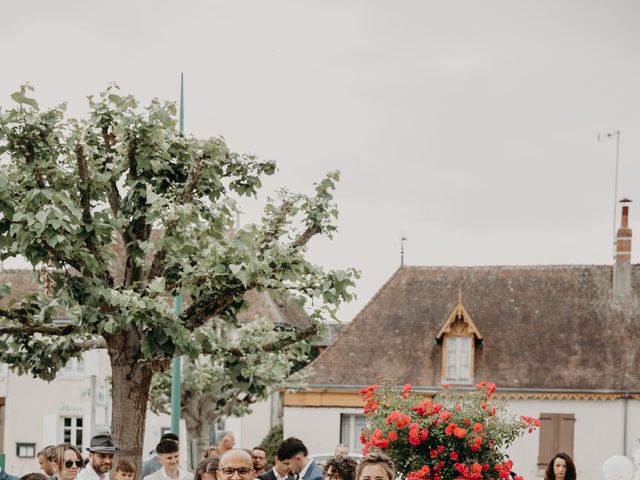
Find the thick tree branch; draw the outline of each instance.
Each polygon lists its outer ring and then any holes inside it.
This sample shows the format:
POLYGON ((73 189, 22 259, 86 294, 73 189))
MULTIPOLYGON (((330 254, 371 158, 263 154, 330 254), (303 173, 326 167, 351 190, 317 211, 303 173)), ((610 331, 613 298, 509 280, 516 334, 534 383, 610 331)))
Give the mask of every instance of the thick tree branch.
MULTIPOLYGON (((81 195, 82 217, 85 226, 93 225, 93 217, 91 213, 91 180, 89 176, 87 161, 82 145, 76 144, 75 151, 81 183, 79 187, 81 195)), ((96 237, 95 228, 90 228, 85 237, 85 244, 87 248, 98 261, 102 267, 104 278, 109 286, 114 286, 114 281, 103 258, 102 253, 96 246, 96 237)))
POLYGON ((79 187, 81 194, 82 217, 85 224, 89 224, 93 223, 91 212, 90 197, 90 181, 86 156, 85 156, 84 151, 81 145, 77 144, 74 150, 76 157, 80 179, 81 179, 81 183, 79 187))
MULTIPOLYGON (((204 168, 204 161, 210 158, 209 153, 204 153, 195 159, 193 163, 183 190, 179 200, 182 204, 188 203, 192 198, 198 183, 201 179, 204 168)), ((148 280, 161 276, 163 270, 166 262, 166 257, 167 253, 166 248, 162 247, 155 255, 147 276, 148 280)), ((165 227, 165 235, 171 236, 177 224, 176 220, 168 223, 165 227)))
POLYGON ((258 285, 250 284, 246 287, 242 286, 229 290, 224 294, 212 296, 206 296, 202 297, 188 307, 181 316, 187 329, 192 330, 204 324, 209 319, 223 311, 231 305, 236 298, 258 285))
MULTIPOLYGON (((27 163, 31 164, 35 163, 33 152, 30 151, 26 143, 21 143, 20 147, 27 163)), ((42 174, 37 168, 34 168, 34 178, 39 189, 45 189, 46 187, 42 174)))
MULTIPOLYGON (((114 218, 116 217, 120 208, 121 199, 115 179, 112 174, 110 182, 110 189, 107 196, 114 218)), ((104 168, 107 164, 112 164, 113 160, 113 151, 112 146, 115 139, 114 135, 109 133, 108 126, 103 126, 101 130, 105 149, 107 153, 106 160, 104 164, 104 168)))
MULTIPOLYGON (((126 260, 124 280, 124 285, 130 286, 139 282, 143 279, 143 270, 141 266, 136 263, 136 256, 140 255, 140 250, 139 243, 149 239, 151 232, 151 226, 146 223, 147 218, 144 213, 146 208, 146 199, 141 195, 136 195, 135 192, 130 198, 138 204, 132 206, 136 211, 141 212, 133 221, 126 226, 122 233, 122 237, 126 251, 126 260)), ((134 138, 130 144, 128 149, 129 173, 131 179, 138 179, 138 169, 136 155, 137 142, 134 138)))
POLYGON ((49 335, 64 336, 72 334, 76 332, 76 325, 50 326, 52 325, 24 324, 26 325, 4 326, 0 326, 0 335, 5 334, 32 334, 39 333, 49 335))
POLYGON ((293 245, 294 248, 299 248, 307 244, 310 239, 317 234, 321 233, 321 229, 319 225, 314 225, 307 228, 304 232, 300 234, 294 242, 293 245))
POLYGON ((195 158, 191 169, 180 198, 181 203, 185 204, 193 198, 193 194, 196 190, 197 185, 201 178, 204 168, 204 161, 210 159, 209 153, 205 152, 195 158))

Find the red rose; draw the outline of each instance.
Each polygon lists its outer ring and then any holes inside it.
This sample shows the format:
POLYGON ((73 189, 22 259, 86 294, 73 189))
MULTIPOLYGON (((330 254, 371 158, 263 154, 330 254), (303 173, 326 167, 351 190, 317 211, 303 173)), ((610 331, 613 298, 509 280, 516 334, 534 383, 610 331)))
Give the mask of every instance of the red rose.
POLYGON ((454 461, 458 461, 459 457, 457 452, 453 451, 451 452, 450 453, 450 458, 454 461))
POLYGON ((462 428, 456 428, 454 431, 454 435, 459 438, 463 438, 466 434, 466 430, 462 428))
POLYGON ((398 438, 398 436, 396 432, 392 430, 390 432, 389 430, 388 437, 389 441, 396 441, 398 438))
POLYGON ((412 386, 408 383, 404 385, 402 395, 403 398, 407 398, 410 392, 411 392, 412 386))
POLYGON ((445 429, 445 434, 448 435, 453 435, 456 428, 458 428, 458 425, 455 423, 450 423, 445 429))
POLYGON ((479 423, 475 423, 473 427, 474 431, 478 433, 482 432, 483 430, 483 425, 479 423))

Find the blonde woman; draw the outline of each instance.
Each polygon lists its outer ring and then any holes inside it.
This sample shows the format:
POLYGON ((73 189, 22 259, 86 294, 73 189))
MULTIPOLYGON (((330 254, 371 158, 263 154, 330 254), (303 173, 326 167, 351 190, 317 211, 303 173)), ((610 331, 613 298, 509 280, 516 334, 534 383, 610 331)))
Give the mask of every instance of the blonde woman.
POLYGON ((394 480, 396 475, 393 462, 387 455, 380 453, 370 453, 360 460, 356 470, 355 476, 356 480, 394 480))
POLYGON ((84 462, 80 452, 77 447, 69 443, 63 443, 58 445, 51 450, 51 461, 55 475, 60 480, 75 480, 80 469, 84 467, 84 462))

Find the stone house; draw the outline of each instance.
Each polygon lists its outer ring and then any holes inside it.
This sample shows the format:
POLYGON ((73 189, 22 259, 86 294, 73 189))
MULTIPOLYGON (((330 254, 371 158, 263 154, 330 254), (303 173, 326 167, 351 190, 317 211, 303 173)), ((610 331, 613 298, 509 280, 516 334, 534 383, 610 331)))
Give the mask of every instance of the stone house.
POLYGON ((408 383, 425 395, 436 393, 444 382, 457 389, 472 389, 477 382, 485 380, 497 383, 499 396, 508 400, 510 412, 541 418, 541 429, 516 441, 508 452, 515 463, 514 470, 526 478, 539 477, 555 452, 564 451, 575 457, 579 479, 600 480, 602 463, 613 454, 631 455, 640 445, 640 265, 630 265, 631 231, 628 227, 628 206, 623 206, 622 225, 617 234, 615 265, 499 266, 477 267, 400 267, 325 352, 312 363, 308 390, 285 395, 284 420, 285 436, 298 436, 306 441, 311 452, 332 452, 338 442, 347 444, 352 451, 360 451, 359 434, 365 421, 358 389, 385 379, 400 385, 408 383))

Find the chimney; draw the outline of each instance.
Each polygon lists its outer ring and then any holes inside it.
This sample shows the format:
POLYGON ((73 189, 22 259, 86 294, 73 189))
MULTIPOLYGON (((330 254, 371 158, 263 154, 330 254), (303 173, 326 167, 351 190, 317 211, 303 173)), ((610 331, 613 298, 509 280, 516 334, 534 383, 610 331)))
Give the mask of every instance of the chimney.
POLYGON ((630 296, 631 292, 631 242, 632 232, 628 225, 628 217, 629 207, 627 204, 632 201, 626 198, 620 201, 622 205, 622 212, 621 225, 617 232, 615 262, 613 272, 613 293, 614 299, 630 296))

